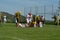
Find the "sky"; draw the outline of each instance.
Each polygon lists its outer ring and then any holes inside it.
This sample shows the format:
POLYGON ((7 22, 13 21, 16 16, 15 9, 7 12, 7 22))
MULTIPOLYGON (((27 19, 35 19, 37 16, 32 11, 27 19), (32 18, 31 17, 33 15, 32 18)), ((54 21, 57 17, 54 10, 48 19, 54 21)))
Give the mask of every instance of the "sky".
MULTIPOLYGON (((59 0, 0 0, 0 11, 4 11, 4 12, 7 12, 11 14, 15 14, 15 12, 17 12, 17 11, 22 11, 22 14, 24 14, 24 8, 26 8, 26 10, 29 10, 27 8, 30 8, 31 7, 34 8, 36 6, 39 7, 41 10, 40 11, 43 12, 43 7, 46 6, 46 9, 49 12, 51 10, 51 7, 53 5, 55 10, 54 11, 57 9, 58 9, 58 2, 59 0), (42 8, 42 9, 41 9, 42 8), (48 9, 49 8, 49 9, 48 9), (49 10, 49 11, 48 10, 49 10)), ((33 9, 32 9, 33 10, 33 9)), ((34 11, 33 11, 34 12, 34 11)))

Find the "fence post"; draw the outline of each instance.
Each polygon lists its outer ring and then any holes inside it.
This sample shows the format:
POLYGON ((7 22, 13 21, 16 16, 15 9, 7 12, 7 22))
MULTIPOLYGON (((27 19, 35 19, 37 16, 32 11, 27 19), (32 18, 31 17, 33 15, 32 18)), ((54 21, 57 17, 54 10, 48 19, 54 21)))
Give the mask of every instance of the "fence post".
POLYGON ((46 12, 45 14, 46 8, 46 6, 44 6, 44 18, 45 16, 46 12))

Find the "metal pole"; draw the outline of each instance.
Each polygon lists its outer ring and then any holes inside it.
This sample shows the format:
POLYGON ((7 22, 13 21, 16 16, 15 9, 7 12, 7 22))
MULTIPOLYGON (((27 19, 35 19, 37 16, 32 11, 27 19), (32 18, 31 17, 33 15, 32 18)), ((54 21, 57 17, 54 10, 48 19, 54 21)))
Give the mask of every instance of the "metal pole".
POLYGON ((60 14, 60 0, 59 1, 58 12, 59 16, 60 14))
POLYGON ((54 17, 53 8, 53 3, 52 6, 52 14, 54 17))
POLYGON ((44 18, 45 16, 46 6, 44 6, 44 18))
POLYGON ((38 13, 38 7, 36 5, 35 10, 36 16, 38 13))
POLYGON ((24 6, 24 15, 26 18, 26 14, 25 11, 26 13, 26 8, 24 6))
POLYGON ((30 7, 30 14, 32 10, 32 7, 30 7))

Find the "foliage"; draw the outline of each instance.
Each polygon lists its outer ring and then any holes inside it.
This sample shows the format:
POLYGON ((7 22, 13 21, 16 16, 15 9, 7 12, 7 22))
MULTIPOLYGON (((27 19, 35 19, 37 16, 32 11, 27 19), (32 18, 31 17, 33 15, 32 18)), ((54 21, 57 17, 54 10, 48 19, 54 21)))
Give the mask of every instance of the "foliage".
MULTIPOLYGON (((7 12, 1 12, 2 14, 2 21, 3 19, 3 18, 4 13, 7 17, 7 23, 11 23, 15 22, 15 15, 13 15, 7 12)), ((20 22, 26 22, 26 16, 25 18, 22 14, 21 17, 20 22)))

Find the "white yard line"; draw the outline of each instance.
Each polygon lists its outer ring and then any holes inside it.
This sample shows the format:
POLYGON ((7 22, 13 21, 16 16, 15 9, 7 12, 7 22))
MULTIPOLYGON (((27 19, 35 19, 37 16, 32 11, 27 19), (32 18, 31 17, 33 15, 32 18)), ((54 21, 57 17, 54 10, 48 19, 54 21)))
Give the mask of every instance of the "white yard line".
POLYGON ((0 36, 0 38, 5 38, 3 37, 8 38, 9 38, 17 40, 24 40, 22 39, 17 37, 7 36, 0 36))

